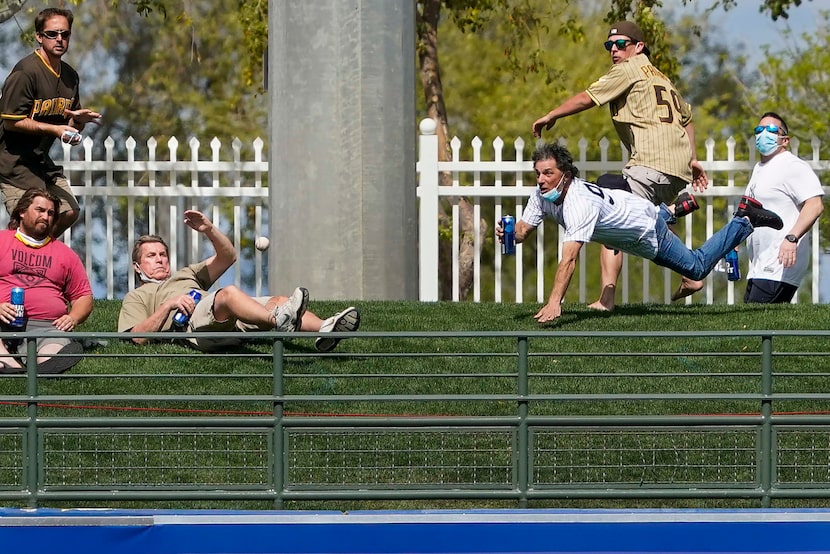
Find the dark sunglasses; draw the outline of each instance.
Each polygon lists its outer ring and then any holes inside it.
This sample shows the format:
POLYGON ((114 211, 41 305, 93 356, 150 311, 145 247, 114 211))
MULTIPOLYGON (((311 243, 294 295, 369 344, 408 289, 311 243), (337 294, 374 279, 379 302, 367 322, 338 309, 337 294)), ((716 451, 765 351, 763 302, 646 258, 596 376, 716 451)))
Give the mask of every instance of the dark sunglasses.
POLYGON ((41 35, 51 40, 58 38, 59 36, 63 38, 67 39, 72 35, 70 30, 59 31, 53 30, 45 31, 40 32, 41 35))
POLYGON ((626 39, 618 39, 613 41, 609 40, 604 43, 605 49, 610 52, 612 50, 612 46, 616 46, 618 50, 624 50, 628 45, 633 43, 633 41, 626 39))
MULTIPOLYGON (((772 133, 779 134, 779 131, 783 131, 783 129, 776 125, 767 125, 765 126, 761 125, 754 127, 754 134, 757 135, 766 130, 772 133)), ((786 137, 786 132, 781 133, 786 137)))

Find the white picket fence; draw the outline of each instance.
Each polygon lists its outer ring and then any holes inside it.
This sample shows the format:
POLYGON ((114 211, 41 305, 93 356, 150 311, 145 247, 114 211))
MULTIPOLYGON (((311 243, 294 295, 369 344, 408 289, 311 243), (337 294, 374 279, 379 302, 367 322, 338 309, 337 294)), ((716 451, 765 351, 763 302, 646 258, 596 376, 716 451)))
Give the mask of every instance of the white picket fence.
MULTIPOLYGON (((62 165, 82 208, 82 219, 66 232, 63 238, 80 256, 92 279, 95 298, 120 298, 135 285, 131 262, 131 251, 135 238, 145 233, 162 235, 169 243, 171 266, 176 268, 205 258, 212 250, 197 233, 183 225, 183 211, 190 208, 202 211, 231 238, 235 245, 252 244, 258 234, 268 236, 268 164, 263 155, 264 143, 259 137, 247 146, 237 139, 230 144, 230 153, 216 137, 209 144, 211 155, 206 159, 200 159, 200 141, 192 137, 186 144, 190 154, 179 160, 179 142, 175 137, 166 141, 166 153, 158 155, 158 142, 152 137, 141 146, 131 137, 119 145, 110 137, 103 142, 103 159, 94 159, 94 142, 88 137, 78 146, 63 145, 63 159, 55 158, 56 163, 62 165)), ((240 286, 250 294, 267 295, 267 259, 262 252, 250 248, 219 282, 240 286)), ((5 228, 9 216, 0 209, 0 225, 5 228)))
MULTIPOLYGON (((558 229, 539 226, 535 236, 535 259, 528 261, 521 244, 517 245, 516 263, 506 264, 498 248, 494 249, 492 283, 486 283, 488 289, 492 288, 492 298, 483 298, 483 272, 482 255, 486 247, 480 235, 482 217, 491 222, 498 221, 506 210, 503 205, 515 206, 514 216, 518 220, 527 197, 535 190, 535 177, 524 140, 520 137, 514 141, 510 160, 505 160, 505 142, 499 137, 492 142, 492 150, 484 151, 484 144, 476 137, 472 142, 472 161, 461 158, 462 143, 456 137, 451 141, 452 161, 439 162, 435 121, 431 119, 421 120, 418 158, 419 240, 420 301, 435 301, 439 299, 439 229, 437 224, 441 199, 447 199, 451 202, 452 238, 452 300, 460 300, 460 269, 459 258, 460 234, 458 197, 466 197, 473 204, 474 236, 474 280, 471 291, 472 301, 492 300, 501 303, 505 294, 515 302, 526 300, 524 278, 525 271, 535 273, 535 302, 542 303, 548 298, 553 277, 552 271, 545 272, 545 258, 554 255, 559 259, 561 236, 557 242, 556 252, 545 250, 545 232, 556 233, 558 229), (513 265, 512 290, 506 290, 506 269, 513 265), (442 173, 451 175, 452 185, 440 185, 442 173), (483 212, 490 209, 491 198, 493 212, 483 212)), ((727 156, 725 160, 714 159, 716 142, 711 138, 705 141, 706 156, 701 161, 710 179, 709 189, 700 196, 705 208, 684 219, 686 229, 681 232, 686 244, 692 247, 693 226, 703 224, 707 238, 716 230, 715 223, 734 211, 736 202, 744 192, 749 173, 756 162, 754 142, 748 147, 749 159, 739 161, 735 156, 737 141, 731 137, 725 141, 727 156), (716 212, 710 198, 726 197, 727 209, 716 212)), ((668 270, 636 257, 626 255, 618 288, 617 302, 628 303, 633 296, 629 281, 635 271, 641 272, 643 290, 637 301, 653 301, 649 293, 652 277, 663 280, 659 302, 668 303, 679 278, 668 270)), ((589 144, 582 138, 575 149, 568 144, 582 177, 619 172, 627 160, 625 149, 617 143, 618 159, 609 159, 610 140, 604 139, 600 142, 600 160, 589 160, 587 153, 589 144)), ((702 298, 709 304, 717 302, 736 303, 735 285, 721 273, 713 272, 705 281, 704 291, 686 299, 687 304, 702 298)), ((799 291, 803 300, 819 303, 820 263, 818 221, 812 232, 812 271, 799 291)), ((590 259, 583 248, 578 271, 578 286, 580 302, 590 302, 598 298, 599 288, 590 291, 586 281, 586 263, 598 264, 598 260, 590 259)), ((813 139, 811 155, 806 159, 820 175, 830 169, 830 160, 819 159, 819 142, 813 139)), ((800 142, 793 138, 791 148, 797 156, 800 142)), ((830 187, 824 186, 825 195, 830 193, 830 187)), ((742 262, 745 273, 746 259, 742 262)))
MULTIPOLYGON (((83 209, 82 219, 62 237, 81 255, 92 281, 96 298, 120 298, 135 285, 130 256, 134 239, 144 233, 160 234, 169 241, 172 266, 179 267, 202 259, 212 251, 199 235, 183 226, 182 211, 193 208, 205 211, 244 253, 220 283, 235 284, 253 295, 267 294, 267 255, 250 247, 258 234, 269 236, 268 167, 261 138, 245 145, 237 139, 227 145, 215 138, 208 143, 210 155, 200 157, 201 142, 193 137, 183 144, 172 137, 161 147, 154 137, 141 144, 131 137, 119 144, 110 137, 98 146, 88 137, 78 146, 61 145, 63 155, 54 158, 62 166, 83 209), (179 156, 183 145, 188 154, 179 156)), ((528 196, 536 188, 529 151, 521 137, 513 142, 511 160, 504 160, 505 145, 501 138, 494 140, 489 151, 479 139, 472 141, 472 160, 461 159, 462 143, 454 138, 452 161, 439 163, 434 121, 427 119, 420 124, 418 171, 420 299, 429 302, 439 299, 439 202, 464 196, 474 203, 474 219, 477 226, 485 214, 488 221, 497 221, 509 206, 517 219, 528 196), (450 172, 452 186, 440 186, 440 174, 450 172)), ((546 250, 544 223, 535 234, 535 259, 522 254, 526 246, 518 245, 516 258, 524 263, 506 263, 497 248, 491 260, 483 260, 484 245, 478 228, 475 234, 474 282, 470 297, 475 301, 509 299, 520 303, 532 295, 537 303, 546 300, 553 275, 549 268, 545 273, 545 258, 558 255, 560 244, 546 250), (523 281, 525 273, 536 275, 529 287, 523 281), (484 275, 492 275, 492 283, 483 282, 484 275), (482 296, 486 288, 493 298, 482 296)), ((687 220, 683 238, 691 247, 693 225, 703 225, 709 237, 725 214, 717 212, 707 198, 727 197, 727 213, 744 190, 745 182, 736 182, 736 176, 747 175, 755 162, 753 148, 748 160, 735 160, 735 139, 727 139, 728 154, 725 160, 714 159, 715 141, 708 138, 703 163, 713 185, 702 195, 705 207, 687 220)), ((618 301, 628 303, 636 294, 645 299, 652 280, 662 280, 661 302, 669 303, 675 275, 646 261, 626 256, 619 285, 618 301), (632 275, 642 275, 642 293, 633 290, 628 281, 632 275)), ((583 176, 619 171, 625 161, 625 150, 616 144, 617 156, 608 156, 613 143, 601 140, 599 160, 588 160, 588 144, 583 138, 571 149, 583 176)), ((721 273, 707 277, 705 290, 693 298, 704 298, 707 303, 735 301, 734 286, 721 273)), ((812 234, 812 271, 802 287, 802 301, 819 302, 820 251, 817 225, 812 234)), ((460 235, 458 204, 452 202, 452 299, 460 300, 458 252, 460 235)), ((586 283, 586 263, 596 263, 583 253, 577 285, 581 302, 591 301, 598 293, 586 283)), ((821 175, 830 169, 830 161, 820 159, 818 141, 813 140, 808 161, 821 175)), ((0 209, 0 226, 5 227, 9 216, 0 209)), ((799 142, 794 139, 791 146, 798 155, 799 142)), ((553 238, 556 228, 547 228, 553 238)))

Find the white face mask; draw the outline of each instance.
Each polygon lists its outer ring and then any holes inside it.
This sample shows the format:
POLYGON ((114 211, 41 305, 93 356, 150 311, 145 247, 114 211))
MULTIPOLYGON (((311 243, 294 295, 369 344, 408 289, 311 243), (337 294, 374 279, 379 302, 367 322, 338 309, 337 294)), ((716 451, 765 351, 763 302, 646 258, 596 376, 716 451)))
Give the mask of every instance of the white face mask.
POLYGON ((545 193, 541 193, 541 197, 545 200, 551 202, 556 202, 561 197, 562 193, 561 187, 564 181, 564 174, 563 174, 558 184, 554 188, 549 191, 545 193))
POLYGON ((158 284, 162 283, 166 280, 160 280, 152 278, 148 276, 139 268, 138 264, 134 264, 135 270, 139 278, 142 283, 154 283, 158 284))

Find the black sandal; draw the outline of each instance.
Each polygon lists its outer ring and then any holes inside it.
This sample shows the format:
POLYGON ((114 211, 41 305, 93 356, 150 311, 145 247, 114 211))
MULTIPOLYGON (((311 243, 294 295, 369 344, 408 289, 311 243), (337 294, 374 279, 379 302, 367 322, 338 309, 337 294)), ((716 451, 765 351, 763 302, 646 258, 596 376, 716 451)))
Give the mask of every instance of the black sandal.
POLYGON ((83 354, 83 348, 81 344, 73 341, 66 345, 54 355, 42 363, 38 364, 37 371, 40 374, 58 374, 66 371, 74 366, 84 358, 81 356, 73 356, 73 354, 83 354))

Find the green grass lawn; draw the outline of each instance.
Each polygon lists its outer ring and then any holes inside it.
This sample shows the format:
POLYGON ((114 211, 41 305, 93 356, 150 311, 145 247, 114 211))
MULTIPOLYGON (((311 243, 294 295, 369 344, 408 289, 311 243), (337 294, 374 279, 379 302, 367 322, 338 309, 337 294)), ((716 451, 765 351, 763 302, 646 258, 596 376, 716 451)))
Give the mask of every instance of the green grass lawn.
MULTIPOLYGON (((475 333, 533 331, 530 346, 531 393, 584 394, 639 394, 668 392, 711 393, 751 393, 759 391, 761 341, 756 337, 731 337, 733 331, 772 330, 830 330, 830 313, 825 305, 626 305, 609 314, 590 310, 583 305, 566 305, 562 319, 542 326, 533 319, 538 304, 440 303, 358 301, 362 316, 360 334, 341 343, 333 354, 320 356, 313 348, 313 336, 286 341, 286 394, 300 395, 475 394, 512 394, 516 392, 516 337, 474 336, 475 333), (561 336, 573 332, 636 333, 628 337, 561 336), (401 333, 465 332, 469 336, 401 336, 401 333), (681 332, 691 336, 654 338, 653 332, 681 332)), ((181 394, 264 395, 272 393, 272 343, 251 333, 252 342, 226 353, 206 354, 175 344, 158 342, 144 347, 114 338, 88 349, 88 357, 63 377, 43 380, 44 391, 57 394, 181 394)), ((802 387, 825 390, 826 355, 795 355, 827 351, 824 337, 776 337, 773 349, 795 354, 775 360, 778 390, 798 391, 802 387)), ((91 318, 77 330, 82 333, 115 332, 120 302, 98 300, 91 318)), ((471 402, 455 404, 420 402, 399 405, 422 413, 483 410, 491 414, 494 404, 471 402)), ((309 309, 324 317, 344 307, 343 302, 313 302, 309 309)), ((612 410, 645 411, 656 403, 622 403, 612 410)), ((604 410, 613 404, 580 403, 580 410, 604 410)), ((547 409, 560 413, 574 408, 551 401, 547 409)), ((25 378, 5 379, 6 387, 23 387, 25 378)), ((372 403, 372 409, 385 410, 395 403, 372 403)), ((245 401, 259 409, 269 410, 267 403, 245 401)))
MULTIPOLYGON (((761 406, 761 342, 759 337, 735 334, 753 330, 822 331, 830 328, 826 306, 626 305, 611 314, 595 312, 582 305, 567 304, 562 319, 542 327, 533 320, 538 304, 440 303, 358 301, 362 316, 361 332, 342 342, 334 353, 321 355, 314 350, 312 335, 293 337, 285 343, 284 387, 286 415, 323 417, 516 416, 519 400, 517 336, 527 333, 528 341, 528 395, 530 416, 687 415, 758 414, 761 406)), ((190 417, 255 416, 272 414, 274 388, 272 342, 252 333, 252 342, 226 353, 205 354, 168 342, 142 347, 123 339, 94 336, 115 331, 120 302, 98 300, 91 318, 78 330, 78 335, 106 343, 89 346, 86 358, 65 375, 38 379, 39 394, 49 396, 38 409, 41 417, 190 417)), ((828 391, 827 336, 776 336, 773 340, 773 388, 776 393, 791 393, 794 398, 775 400, 776 413, 830 413, 830 401, 816 396, 828 391)), ((0 384, 0 418, 26 417, 26 376, 6 376, 0 384)), ((315 503, 301 507, 416 507, 410 502, 315 503)), ((344 302, 315 302, 309 308, 323 318, 344 307, 344 302)), ((244 453, 248 448, 242 435, 229 437, 228 447, 244 453)), ((108 446, 109 450, 130 452, 132 438, 108 446)), ((163 447, 146 463, 165 468, 163 447)), ((87 438, 82 450, 94 453, 98 435, 87 438)), ((592 500, 569 504, 617 507, 621 505, 592 500)), ((429 507, 453 507, 453 502, 431 501, 429 507)), ((136 505, 160 507, 180 504, 145 502, 136 505)), ((190 475, 184 468, 177 478, 187 483, 190 475)), ((101 503, 77 502, 59 505, 97 505, 101 503)), ((545 506, 565 506, 561 501, 550 501, 545 506)), ((230 507, 204 503, 199 507, 230 507)))
MULTIPOLYGON (((475 336, 495 332, 534 332, 529 344, 529 393, 555 397, 536 400, 530 409, 537 414, 614 414, 741 413, 758 411, 757 401, 654 398, 666 394, 757 394, 760 390, 760 338, 730 336, 733 331, 830 329, 826 305, 749 306, 745 305, 622 305, 613 314, 596 312, 581 305, 566 305, 563 317, 553 324, 539 325, 533 318, 538 304, 359 302, 363 321, 356 337, 342 342, 334 353, 320 356, 313 348, 313 335, 286 341, 285 394, 306 397, 290 401, 285 407, 288 413, 318 413, 488 415, 515 414, 516 403, 489 398, 429 399, 428 395, 515 395, 517 391, 516 336, 475 336), (627 337, 561 336, 572 332, 621 332, 635 333, 627 337), (615 395, 619 398, 590 402, 579 395, 615 395), (390 395, 422 395, 428 398, 391 400, 378 398, 390 395), (653 337, 656 332, 682 332, 687 336, 653 337), (438 332, 464 332, 465 336, 433 336, 438 332), (356 396, 348 400, 331 400, 335 396, 356 396)), ((79 395, 204 395, 198 399, 161 400, 146 398, 130 406, 267 413, 273 408, 265 396, 273 393, 271 342, 252 334, 252 342, 224 353, 204 354, 177 344, 159 342, 140 347, 128 341, 108 338, 105 344, 88 348, 88 357, 62 377, 41 379, 40 392, 44 394, 79 395)), ((775 358, 776 391, 803 392, 827 390, 825 337, 776 337, 773 349, 790 354, 775 358)), ((114 332, 120 303, 116 301, 96 301, 96 308, 79 333, 114 332)), ((3 379, 1 394, 22 394, 25 390, 25 377, 3 379)), ((814 401, 780 402, 781 410, 830 409, 814 401)), ((323 317, 343 307, 343 302, 316 302, 309 307, 323 317)))

